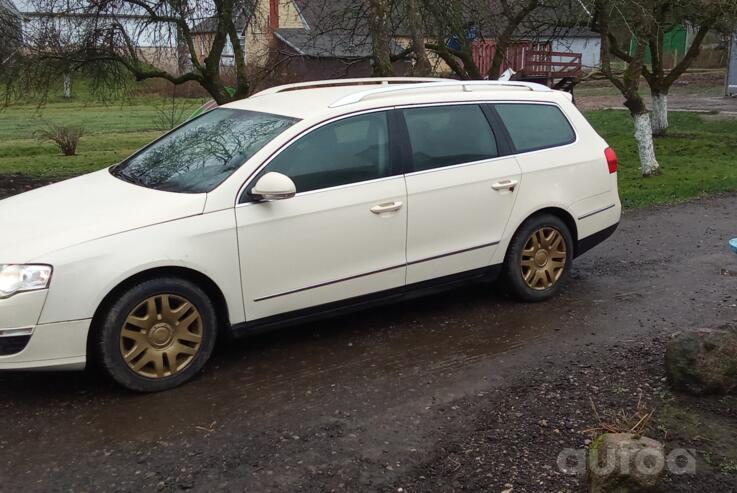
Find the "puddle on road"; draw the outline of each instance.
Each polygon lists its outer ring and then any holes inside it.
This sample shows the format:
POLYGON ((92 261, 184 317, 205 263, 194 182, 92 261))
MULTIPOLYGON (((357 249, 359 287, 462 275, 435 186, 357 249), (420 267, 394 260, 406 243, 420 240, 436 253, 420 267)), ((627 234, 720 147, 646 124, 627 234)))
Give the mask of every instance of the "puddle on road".
MULTIPOLYGON (((362 405, 360 401, 382 402, 419 389, 432 395, 434 385, 452 373, 520 348, 547 333, 568 328, 595 304, 567 303, 519 304, 490 290, 488 285, 471 286, 446 294, 416 300, 326 321, 297 326, 240 340, 218 349, 205 375, 173 391, 157 394, 139 395, 123 392, 90 375, 50 374, 46 377, 35 374, 8 374, 0 377, 4 398, 0 398, 0 409, 28 406, 51 406, 63 401, 57 420, 79 419, 84 413, 85 426, 79 427, 78 439, 91 443, 107 440, 155 440, 173 433, 205 432, 229 419, 272 416, 293 408, 323 406, 347 392, 359 395, 358 401, 346 405, 362 405)), ((345 402, 337 402, 334 407, 345 406, 345 402)))

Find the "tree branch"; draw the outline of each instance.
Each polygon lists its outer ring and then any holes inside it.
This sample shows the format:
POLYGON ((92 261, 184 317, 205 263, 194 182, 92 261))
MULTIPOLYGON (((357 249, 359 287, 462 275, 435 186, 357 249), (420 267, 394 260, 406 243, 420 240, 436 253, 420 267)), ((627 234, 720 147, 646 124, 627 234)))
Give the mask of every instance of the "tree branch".
POLYGON ((701 51, 701 46, 706 36, 711 28, 714 24, 715 20, 712 19, 705 22, 700 26, 698 31, 692 42, 690 47, 681 61, 668 74, 663 80, 663 86, 667 91, 672 85, 688 68, 701 51))

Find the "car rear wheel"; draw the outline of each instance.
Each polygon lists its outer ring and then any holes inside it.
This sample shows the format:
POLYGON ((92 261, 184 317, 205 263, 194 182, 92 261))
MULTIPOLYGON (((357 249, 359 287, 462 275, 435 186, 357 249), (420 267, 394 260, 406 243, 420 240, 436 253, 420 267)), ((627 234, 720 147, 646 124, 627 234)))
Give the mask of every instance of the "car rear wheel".
POLYGON ((549 214, 542 214, 532 217, 523 223, 511 241, 507 254, 504 267, 504 276, 513 295, 522 301, 533 302, 546 300, 559 292, 567 279, 573 256, 573 241, 571 233, 565 223, 559 217, 549 214))
POLYGON ((95 344, 98 358, 104 371, 117 383, 129 389, 144 392, 152 392, 170 389, 188 381, 200 371, 211 355, 217 335, 217 317, 212 302, 204 291, 191 282, 176 278, 157 278, 141 282, 133 286, 117 298, 103 316, 95 344))

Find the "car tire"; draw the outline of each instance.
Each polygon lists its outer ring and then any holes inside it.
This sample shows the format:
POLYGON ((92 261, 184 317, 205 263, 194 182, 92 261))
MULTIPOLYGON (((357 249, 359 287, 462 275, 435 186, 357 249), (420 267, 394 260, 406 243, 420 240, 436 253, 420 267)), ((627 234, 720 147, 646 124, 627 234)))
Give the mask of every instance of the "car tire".
POLYGON ((508 248, 503 269, 503 276, 510 291, 518 300, 526 302, 537 302, 546 300, 557 294, 566 282, 573 258, 573 239, 568 227, 563 220, 553 214, 541 214, 530 217, 522 224, 512 239, 508 248))
POLYGON ((156 392, 171 389, 186 382, 199 373, 211 356, 217 338, 218 324, 216 311, 210 298, 201 288, 189 281, 173 277, 161 277, 139 282, 120 294, 103 313, 93 343, 96 357, 104 372, 120 385, 131 390, 141 392, 156 392))

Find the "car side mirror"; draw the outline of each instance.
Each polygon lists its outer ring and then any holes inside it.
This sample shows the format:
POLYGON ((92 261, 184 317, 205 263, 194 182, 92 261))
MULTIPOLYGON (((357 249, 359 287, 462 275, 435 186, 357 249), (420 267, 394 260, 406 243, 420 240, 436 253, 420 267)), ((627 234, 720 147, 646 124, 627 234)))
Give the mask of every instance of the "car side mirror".
POLYGON ((256 200, 271 201, 288 199, 294 197, 296 193, 296 186, 292 180, 286 175, 276 172, 269 172, 262 176, 248 194, 256 200))

